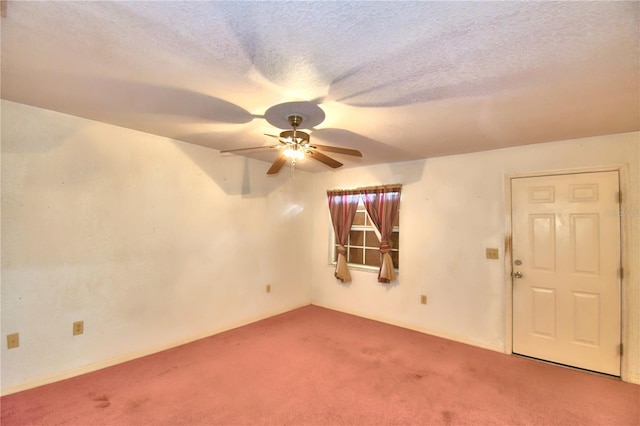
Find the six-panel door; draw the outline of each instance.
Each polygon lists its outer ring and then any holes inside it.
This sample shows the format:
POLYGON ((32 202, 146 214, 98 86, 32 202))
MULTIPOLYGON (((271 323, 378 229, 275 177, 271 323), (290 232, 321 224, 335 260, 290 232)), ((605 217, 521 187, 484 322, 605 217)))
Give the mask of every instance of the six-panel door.
POLYGON ((620 376, 620 356, 619 352, 621 319, 620 258, 619 180, 617 172, 601 172, 512 179, 513 335, 513 352, 541 359, 613 375, 620 376))

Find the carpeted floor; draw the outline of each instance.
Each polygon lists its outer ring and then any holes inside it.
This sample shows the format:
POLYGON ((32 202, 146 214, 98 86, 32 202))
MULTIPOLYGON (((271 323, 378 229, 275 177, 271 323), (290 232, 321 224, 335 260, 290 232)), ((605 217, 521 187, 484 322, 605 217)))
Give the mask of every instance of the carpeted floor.
POLYGON ((454 425, 640 425, 640 386, 601 376, 489 351, 314 306, 309 306, 170 350, 71 379, 1 398, 1 426, 22 425, 322 425, 454 425))

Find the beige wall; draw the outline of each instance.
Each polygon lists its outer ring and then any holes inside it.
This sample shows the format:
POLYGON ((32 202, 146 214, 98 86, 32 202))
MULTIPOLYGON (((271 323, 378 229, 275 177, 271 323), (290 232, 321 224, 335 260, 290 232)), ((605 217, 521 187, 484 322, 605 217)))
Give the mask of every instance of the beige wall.
POLYGON ((504 255, 505 225, 505 176, 518 173, 624 164, 628 166, 628 192, 625 196, 630 214, 625 216, 628 247, 628 272, 624 285, 625 299, 624 303, 626 352, 623 368, 626 380, 640 383, 640 282, 640 241, 639 168, 640 132, 533 145, 462 155, 323 173, 314 176, 313 228, 312 301, 317 304, 499 351, 509 350, 506 332, 506 293, 504 255), (333 276, 333 268, 328 261, 329 219, 326 206, 325 190, 391 183, 404 183, 401 205, 401 266, 398 280, 390 285, 378 284, 373 272, 352 271, 353 283, 341 285, 333 276), (500 261, 485 259, 487 247, 500 247, 500 261), (420 294, 428 295, 427 306, 420 304, 420 294))
POLYGON ((307 190, 311 175, 299 171, 292 181, 287 173, 267 179, 265 163, 237 157, 222 157, 214 150, 19 104, 2 101, 2 339, 2 389, 4 393, 138 356, 310 303, 308 238, 297 238, 310 228, 307 190), (20 332, 20 348, 6 350, 6 334, 20 332), (85 334, 72 337, 72 322, 84 319, 85 334), (272 293, 266 295, 265 284, 272 284, 272 293))
MULTIPOLYGON (((2 393, 6 393, 87 371, 166 348, 312 302, 321 305, 500 351, 507 345, 505 337, 504 176, 515 173, 619 164, 629 165, 628 211, 639 212, 640 133, 623 134, 315 174, 297 172, 293 181, 287 172, 275 178, 264 176, 267 164, 238 157, 221 157, 214 150, 19 104, 2 101, 2 273, 1 277, 2 393), (402 266, 398 281, 386 286, 376 282, 376 273, 355 271, 350 285, 337 284, 329 260, 329 226, 325 189, 403 182, 401 251, 402 266), (5 335, 20 332, 21 347, 7 351, 5 335), (485 247, 500 247, 500 261, 484 259, 485 247), (85 320, 85 335, 71 336, 72 321, 85 320), (428 306, 420 305, 419 294, 428 294, 428 306), (266 283, 274 286, 271 295, 264 292, 266 283)), ((625 284, 626 379, 640 383, 640 270, 640 216, 627 216, 627 234, 630 269, 625 284)))

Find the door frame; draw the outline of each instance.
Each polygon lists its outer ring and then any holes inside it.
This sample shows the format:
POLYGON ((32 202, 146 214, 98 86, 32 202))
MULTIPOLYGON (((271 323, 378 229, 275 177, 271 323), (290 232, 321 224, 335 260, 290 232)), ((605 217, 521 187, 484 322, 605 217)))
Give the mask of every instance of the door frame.
MULTIPOLYGON (((530 172, 505 174, 504 179, 505 238, 504 245, 505 322, 505 354, 513 354, 513 337, 512 333, 513 309, 512 254, 512 210, 511 183, 513 179, 522 178, 586 173, 607 172, 613 171, 618 172, 620 189, 623 195, 620 205, 621 212, 630 211, 629 196, 628 166, 624 164, 615 164, 615 165, 530 172)), ((622 277, 621 282, 621 339, 624 349, 621 359, 621 376, 622 381, 638 383, 640 379, 631 376, 632 368, 631 364, 632 358, 627 355, 632 343, 631 335, 640 333, 640 329, 631 317, 631 312, 640 307, 631 305, 640 305, 625 295, 634 293, 629 287, 631 283, 629 279, 631 268, 629 256, 631 228, 630 224, 631 216, 620 214, 621 251, 621 266, 625 272, 622 277)))

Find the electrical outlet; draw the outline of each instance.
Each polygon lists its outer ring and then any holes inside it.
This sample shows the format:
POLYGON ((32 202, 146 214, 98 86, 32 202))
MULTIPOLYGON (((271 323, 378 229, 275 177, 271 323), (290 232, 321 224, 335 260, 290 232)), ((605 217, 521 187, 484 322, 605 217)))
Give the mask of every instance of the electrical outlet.
POLYGON ((266 293, 270 293, 271 291, 271 286, 272 285, 268 284, 266 286, 266 293))
POLYGON ((486 258, 489 259, 499 259, 499 249, 497 248, 486 248, 486 258))
POLYGON ((84 325, 83 321, 78 321, 73 323, 73 335, 78 335, 83 334, 84 330, 84 325))
POLYGON ((427 296, 425 295, 421 295, 420 299, 420 303, 426 305, 427 303, 427 296))
POLYGON ((10 349, 19 347, 19 333, 15 333, 7 335, 7 349, 10 349))

